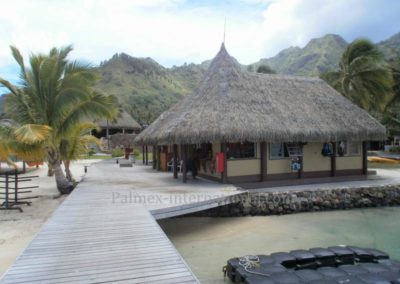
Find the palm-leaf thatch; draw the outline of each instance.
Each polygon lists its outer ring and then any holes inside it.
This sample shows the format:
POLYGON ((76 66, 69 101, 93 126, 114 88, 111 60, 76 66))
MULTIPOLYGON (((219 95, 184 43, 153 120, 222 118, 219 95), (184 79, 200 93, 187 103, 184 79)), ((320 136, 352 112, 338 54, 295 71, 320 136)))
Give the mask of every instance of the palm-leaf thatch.
POLYGON ((131 115, 124 111, 122 111, 118 117, 114 120, 104 120, 104 119, 99 121, 98 124, 99 127, 104 129, 108 127, 110 129, 116 128, 120 129, 124 128, 125 129, 135 129, 140 130, 141 128, 140 124, 134 119, 133 119, 131 115))
POLYGON ((204 78, 192 95, 188 96, 164 113, 139 135, 135 141, 139 143, 152 144, 184 144, 216 141, 235 142, 251 141, 288 142, 314 142, 335 141, 347 139, 356 141, 373 140, 383 140, 386 135, 386 128, 365 111, 358 107, 336 91, 321 79, 269 74, 260 74, 243 71, 235 59, 228 54, 223 44, 221 49, 212 62, 204 78))

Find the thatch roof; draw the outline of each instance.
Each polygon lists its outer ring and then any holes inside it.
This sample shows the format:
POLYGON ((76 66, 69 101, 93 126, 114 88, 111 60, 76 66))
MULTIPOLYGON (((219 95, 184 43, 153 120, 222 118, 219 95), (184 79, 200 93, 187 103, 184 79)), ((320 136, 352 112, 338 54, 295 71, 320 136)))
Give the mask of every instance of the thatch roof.
POLYGON ((118 133, 116 134, 110 135, 111 148, 114 148, 118 146, 123 146, 124 148, 131 147, 134 145, 134 141, 137 135, 138 134, 134 134, 118 133))
POLYGON ((336 141, 347 139, 356 141, 367 140, 383 140, 386 135, 385 127, 366 112, 351 102, 319 78, 307 78, 303 77, 252 73, 242 70, 236 60, 228 54, 223 44, 220 51, 212 61, 204 78, 194 92, 165 112, 136 138, 136 143, 159 144, 170 144, 197 143, 215 141, 231 142, 238 141, 301 142, 313 142, 336 141))
POLYGON ((118 129, 122 128, 127 129, 141 129, 140 125, 137 121, 133 119, 131 115, 124 111, 122 111, 120 115, 117 120, 118 121, 111 122, 113 121, 102 120, 97 123, 98 124, 100 128, 107 128, 107 125, 109 129, 118 128, 118 129))

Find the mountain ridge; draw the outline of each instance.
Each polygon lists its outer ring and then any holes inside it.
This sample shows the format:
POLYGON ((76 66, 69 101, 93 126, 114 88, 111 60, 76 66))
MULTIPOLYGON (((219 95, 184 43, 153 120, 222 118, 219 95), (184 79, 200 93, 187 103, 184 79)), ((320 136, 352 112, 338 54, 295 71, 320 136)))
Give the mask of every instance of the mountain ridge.
MULTIPOLYGON (((203 77, 210 63, 210 59, 198 64, 185 64, 168 68, 163 66, 150 57, 133 57, 125 53, 117 53, 108 60, 102 62, 97 69, 101 78, 97 86, 101 90, 117 96, 124 107, 130 114, 142 124, 149 124, 160 114, 184 96, 190 94, 195 88, 203 77)), ((306 76, 318 76, 319 73, 337 69, 340 57, 348 44, 339 34, 327 34, 321 37, 312 39, 303 47, 294 46, 284 49, 274 56, 262 59, 247 66, 248 70, 255 71, 259 65, 266 64, 278 73, 282 74, 306 76)), ((394 57, 400 49, 400 32, 377 44, 388 58, 394 57)))
MULTIPOLYGON (((157 116, 176 102, 193 91, 203 77, 209 65, 211 60, 206 60, 199 64, 190 63, 166 68, 150 57, 134 57, 125 53, 121 52, 102 62, 96 69, 100 78, 96 88, 103 92, 116 95, 124 109, 143 125, 151 123, 157 116)), ((242 67, 254 71, 259 65, 266 64, 278 73, 282 74, 308 76, 317 76, 321 73, 338 68, 340 57, 348 44, 339 34, 327 34, 321 37, 312 39, 303 47, 293 46, 282 50, 274 56, 261 59, 255 63, 242 67)), ((377 43, 388 60, 400 56, 400 32, 377 43)), ((4 101, 0 95, 0 113, 3 109, 4 101)))

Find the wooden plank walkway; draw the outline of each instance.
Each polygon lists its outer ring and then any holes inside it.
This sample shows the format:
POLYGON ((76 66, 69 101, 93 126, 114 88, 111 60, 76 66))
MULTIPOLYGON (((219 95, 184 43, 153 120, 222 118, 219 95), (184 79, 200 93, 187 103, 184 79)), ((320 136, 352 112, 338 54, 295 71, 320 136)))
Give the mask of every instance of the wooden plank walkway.
POLYGON ((0 280, 1 284, 35 283, 198 283, 197 279, 145 206, 137 203, 130 203, 122 204, 111 201, 110 192, 105 193, 104 188, 100 184, 96 187, 93 182, 87 184, 83 182, 60 206, 42 228, 27 248, 0 280))

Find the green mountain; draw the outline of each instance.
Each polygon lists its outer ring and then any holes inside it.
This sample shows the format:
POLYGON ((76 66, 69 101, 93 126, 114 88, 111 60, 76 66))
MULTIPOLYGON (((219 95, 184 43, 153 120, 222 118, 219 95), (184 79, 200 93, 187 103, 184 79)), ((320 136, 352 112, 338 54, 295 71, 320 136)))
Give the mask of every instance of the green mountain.
MULTIPOLYGON (((209 60, 199 64, 188 64, 166 68, 150 58, 135 58, 123 53, 120 53, 105 61, 97 68, 101 79, 97 86, 98 90, 111 94, 115 94, 119 99, 122 106, 141 124, 149 124, 161 113, 184 96, 192 92, 202 78, 209 65, 209 60)), ((320 38, 312 39, 305 47, 290 47, 279 52, 276 56, 260 60, 250 66, 242 66, 250 70, 256 70, 259 65, 266 64, 278 73, 283 74, 310 76, 317 76, 322 72, 336 69, 341 56, 348 43, 340 35, 329 34, 320 38)), ((378 43, 388 59, 400 54, 400 32, 386 40, 378 43)))
POLYGON ((116 54, 109 60, 101 63, 97 70, 101 78, 96 88, 106 93, 116 95, 120 102, 129 113, 142 124, 148 124, 178 100, 192 91, 202 77, 205 69, 200 65, 191 64, 178 67, 168 68, 163 67, 151 58, 136 58, 123 53, 116 54))
POLYGON ((318 76, 319 73, 328 71, 336 68, 340 57, 347 45, 347 43, 340 35, 329 34, 320 38, 312 39, 304 48, 296 47, 290 47, 280 52, 275 56, 267 59, 262 59, 253 65, 258 66, 264 64, 269 66, 278 73, 285 74, 311 76, 318 76))
POLYGON ((397 33, 389 38, 389 39, 379 42, 378 44, 381 48, 385 55, 388 60, 392 60, 391 59, 400 57, 400 33, 397 33))

